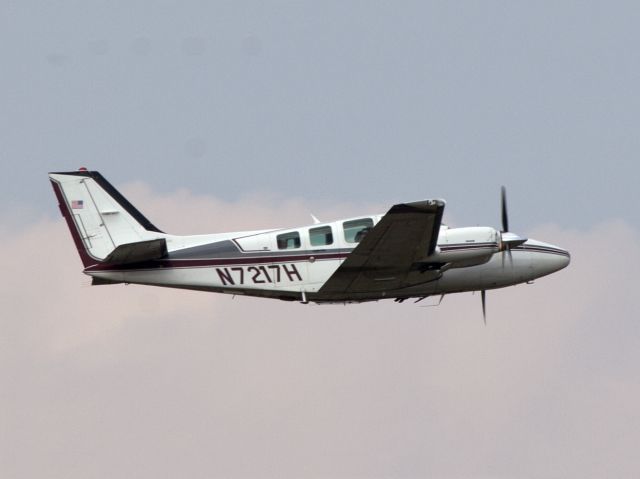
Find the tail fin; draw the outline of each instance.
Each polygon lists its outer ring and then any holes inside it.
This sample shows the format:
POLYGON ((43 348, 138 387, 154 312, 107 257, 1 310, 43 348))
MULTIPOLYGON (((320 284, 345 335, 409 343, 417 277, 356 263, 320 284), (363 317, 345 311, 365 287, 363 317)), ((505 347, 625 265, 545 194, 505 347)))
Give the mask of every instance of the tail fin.
MULTIPOLYGON (((48 173, 58 201, 60 209, 67 223, 85 268, 104 262, 112 263, 115 256, 121 258, 123 250, 130 256, 132 244, 142 242, 155 243, 165 235, 146 218, 97 171, 81 171, 48 173)), ((140 258, 140 255, 133 254, 133 257, 140 258)), ((139 246, 135 250, 142 250, 139 246)))

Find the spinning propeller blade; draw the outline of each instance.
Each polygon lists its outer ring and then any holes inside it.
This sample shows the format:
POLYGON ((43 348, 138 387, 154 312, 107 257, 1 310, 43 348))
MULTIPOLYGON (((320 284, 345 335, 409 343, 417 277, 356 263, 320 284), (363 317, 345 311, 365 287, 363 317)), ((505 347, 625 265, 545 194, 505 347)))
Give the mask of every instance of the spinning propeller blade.
POLYGON ((482 304, 483 320, 485 327, 487 323, 486 320, 486 292, 485 290, 481 290, 481 298, 482 304))
MULTIPOLYGON (((509 226, 507 205, 506 194, 506 188, 503 184, 501 187, 501 219, 502 223, 501 240, 503 240, 503 233, 509 233, 509 226)), ((508 254, 511 267, 513 263, 511 252, 509 245, 503 242, 504 246, 502 257, 502 267, 504 270, 505 256, 505 251, 508 254)))
POLYGON ((501 186, 501 206, 502 228, 502 232, 509 232, 509 228, 508 215, 506 201, 506 190, 505 186, 501 186))
POLYGON ((513 266, 513 260, 511 248, 518 246, 526 242, 528 238, 524 238, 510 232, 509 229, 509 224, 505 186, 501 186, 501 211, 502 229, 500 233, 502 256, 502 266, 504 269, 504 258, 505 252, 509 259, 510 265, 513 266))

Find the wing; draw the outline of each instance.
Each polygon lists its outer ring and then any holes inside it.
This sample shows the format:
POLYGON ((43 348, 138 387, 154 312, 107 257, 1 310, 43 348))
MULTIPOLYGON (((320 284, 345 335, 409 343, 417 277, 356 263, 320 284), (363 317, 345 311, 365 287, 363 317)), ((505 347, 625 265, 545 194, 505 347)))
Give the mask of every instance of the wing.
POLYGON ((439 277, 438 265, 431 264, 425 261, 435 250, 445 204, 443 200, 429 200, 418 202, 394 205, 348 256, 342 264, 322 287, 319 291, 319 295, 342 293, 360 293, 374 291, 392 290, 433 280, 439 277))

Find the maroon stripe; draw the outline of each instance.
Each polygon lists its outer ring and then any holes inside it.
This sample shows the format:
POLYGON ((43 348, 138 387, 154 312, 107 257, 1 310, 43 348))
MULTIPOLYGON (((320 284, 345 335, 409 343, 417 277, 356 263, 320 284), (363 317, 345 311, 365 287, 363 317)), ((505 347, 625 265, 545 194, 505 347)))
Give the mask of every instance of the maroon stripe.
POLYGON ((512 250, 517 251, 534 252, 541 253, 545 253, 565 256, 570 258, 570 253, 563 250, 545 247, 531 246, 530 245, 525 247, 521 247, 512 250))
POLYGON ((258 257, 254 256, 243 258, 220 258, 185 260, 174 260, 168 259, 136 264, 137 265, 112 265, 96 264, 89 269, 92 271, 119 270, 169 268, 208 267, 232 265, 249 265, 279 263, 285 263, 309 261, 312 258, 319 261, 333 259, 343 259, 347 257, 349 253, 336 253, 319 255, 315 254, 301 255, 258 257))
POLYGON ((485 243, 487 244, 482 244, 470 245, 466 244, 456 245, 440 246, 440 250, 444 252, 447 251, 474 250, 472 249, 485 249, 489 248, 493 249, 498 247, 497 243, 485 243))

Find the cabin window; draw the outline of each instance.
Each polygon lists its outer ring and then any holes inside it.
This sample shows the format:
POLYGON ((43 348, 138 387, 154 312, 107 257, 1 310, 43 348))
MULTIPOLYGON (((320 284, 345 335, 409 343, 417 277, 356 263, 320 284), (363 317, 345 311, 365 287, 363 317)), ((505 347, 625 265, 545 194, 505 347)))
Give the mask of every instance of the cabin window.
POLYGON ((343 224, 345 241, 349 243, 359 243, 364 237, 373 227, 373 220, 370 218, 365 218, 344 222, 343 224))
POLYGON ((300 248, 301 244, 299 232, 295 231, 296 232, 290 232, 278 235, 277 238, 277 243, 278 249, 293 249, 300 248))
POLYGON ((321 227, 311 228, 309 231, 310 242, 311 246, 318 246, 331 245, 333 242, 333 237, 332 230, 330 226, 323 226, 321 227))

